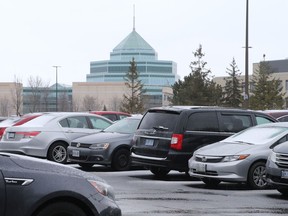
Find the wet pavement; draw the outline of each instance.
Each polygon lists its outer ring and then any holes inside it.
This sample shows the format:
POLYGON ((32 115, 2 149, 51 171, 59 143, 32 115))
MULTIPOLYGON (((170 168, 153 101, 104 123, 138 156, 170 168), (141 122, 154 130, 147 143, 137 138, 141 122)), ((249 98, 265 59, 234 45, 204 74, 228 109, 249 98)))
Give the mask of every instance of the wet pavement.
POLYGON ((122 210, 123 216, 165 216, 170 215, 177 216, 200 215, 211 216, 219 215, 228 216, 253 216, 288 215, 288 199, 282 196, 278 191, 273 189, 259 190, 251 190, 243 184, 222 183, 216 188, 210 189, 205 187, 204 183, 186 176, 177 172, 173 172, 164 179, 156 179, 149 171, 143 170, 139 170, 120 172, 115 172, 103 167, 94 167, 87 172, 92 172, 103 178, 114 187, 116 194, 116 200, 122 210))

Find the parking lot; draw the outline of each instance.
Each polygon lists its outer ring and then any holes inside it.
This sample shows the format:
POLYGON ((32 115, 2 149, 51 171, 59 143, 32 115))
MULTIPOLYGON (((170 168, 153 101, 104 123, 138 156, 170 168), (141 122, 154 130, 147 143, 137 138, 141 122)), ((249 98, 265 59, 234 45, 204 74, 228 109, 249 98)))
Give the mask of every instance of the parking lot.
MULTIPOLYGON (((143 170, 137 170, 121 172, 114 172, 107 168, 99 166, 94 166, 89 172, 104 178, 110 184, 114 187, 116 194, 116 201, 120 206, 123 216, 136 216, 153 215, 157 216, 172 215, 180 216, 191 215, 262 215, 284 215, 288 214, 287 199, 283 198, 275 189, 258 190, 249 190, 246 186, 241 184, 221 183, 217 189, 208 189, 201 181, 193 180, 183 174, 176 172, 171 172, 166 179, 156 179, 149 171, 143 170)), ((81 168, 76 165, 75 167, 81 168)))

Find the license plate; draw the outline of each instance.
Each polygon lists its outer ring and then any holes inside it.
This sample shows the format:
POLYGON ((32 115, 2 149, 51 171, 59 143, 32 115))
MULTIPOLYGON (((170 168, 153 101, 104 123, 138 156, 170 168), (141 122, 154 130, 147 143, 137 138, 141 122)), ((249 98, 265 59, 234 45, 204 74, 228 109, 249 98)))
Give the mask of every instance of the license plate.
POLYGON ((15 133, 13 132, 9 132, 8 135, 8 139, 14 139, 15 137, 15 133))
POLYGON ((195 169, 196 167, 196 172, 206 172, 206 169, 207 165, 203 163, 197 163, 195 169))
POLYGON ((80 157, 80 151, 76 150, 72 150, 72 156, 75 157, 80 157))
POLYGON ((145 145, 148 146, 153 146, 154 144, 154 140, 152 139, 146 139, 145 141, 145 145))
POLYGON ((282 170, 282 174, 281 177, 284 178, 288 178, 288 170, 282 170))

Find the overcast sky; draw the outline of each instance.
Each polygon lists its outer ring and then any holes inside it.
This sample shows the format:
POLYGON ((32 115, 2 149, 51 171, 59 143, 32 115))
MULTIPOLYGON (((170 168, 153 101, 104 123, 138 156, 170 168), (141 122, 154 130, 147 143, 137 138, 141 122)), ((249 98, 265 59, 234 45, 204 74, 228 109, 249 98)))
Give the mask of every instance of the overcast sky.
MULTIPOLYGON (((192 53, 201 45, 205 54, 204 60, 214 76, 227 76, 226 70, 234 57, 239 68, 243 75, 245 67, 245 26, 246 0, 0 0, 0 7, 0 82, 12 82, 16 75, 26 86, 28 77, 34 77, 38 76, 51 85, 55 83, 56 77, 55 65, 61 66, 58 70, 58 83, 86 82, 86 74, 90 74, 90 61, 109 60, 111 51, 133 30, 133 5, 135 5, 136 25, 136 31, 157 51, 159 60, 170 60, 177 63, 178 73, 182 79, 191 72, 189 65, 194 58, 192 53)), ((288 30, 287 26, 288 14, 288 0, 249 0, 249 47, 249 73, 252 74, 252 63, 262 61, 264 53, 267 60, 287 59, 288 55, 288 30)))

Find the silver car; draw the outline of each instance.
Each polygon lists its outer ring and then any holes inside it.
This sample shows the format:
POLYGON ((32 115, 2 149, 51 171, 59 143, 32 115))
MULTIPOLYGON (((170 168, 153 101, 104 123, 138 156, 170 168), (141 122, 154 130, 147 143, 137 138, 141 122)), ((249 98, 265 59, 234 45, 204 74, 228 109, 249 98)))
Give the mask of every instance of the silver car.
POLYGON ((203 147, 194 152, 188 163, 190 176, 199 178, 208 186, 217 186, 221 181, 232 182, 244 182, 254 189, 261 189, 267 187, 266 177, 266 169, 265 165, 271 149, 277 145, 288 140, 288 122, 282 123, 272 123, 260 125, 247 129, 221 141, 211 145, 203 147))
POLYGON ((66 163, 67 159, 67 148, 72 139, 98 132, 110 126, 113 122, 106 118, 98 115, 86 113, 62 113, 56 113, 49 113, 38 117, 22 125, 10 127, 6 128, 5 132, 0 142, 0 151, 15 153, 44 158, 60 163, 66 163))

